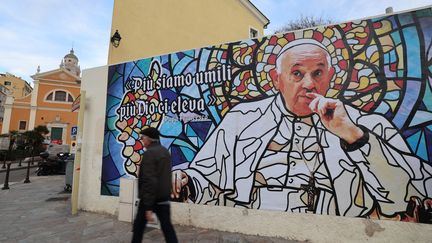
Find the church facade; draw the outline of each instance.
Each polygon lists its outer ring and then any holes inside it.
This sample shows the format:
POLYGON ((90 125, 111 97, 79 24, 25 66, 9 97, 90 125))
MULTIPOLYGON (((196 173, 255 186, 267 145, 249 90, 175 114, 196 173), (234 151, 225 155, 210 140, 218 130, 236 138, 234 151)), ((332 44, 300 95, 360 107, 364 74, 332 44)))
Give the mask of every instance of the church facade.
POLYGON ((71 107, 74 100, 79 96, 81 80, 80 76, 81 72, 80 68, 78 64, 79 61, 73 49, 62 59, 58 69, 45 72, 41 72, 39 67, 37 73, 32 76, 34 80, 34 87, 31 93, 21 98, 15 98, 12 96, 7 96, 5 104, 4 119, 1 133, 5 134, 11 131, 17 131, 22 132, 27 130, 31 130, 40 125, 46 126, 50 132, 47 137, 53 143, 70 144, 71 140, 71 129, 77 125, 78 111, 72 112, 71 107))

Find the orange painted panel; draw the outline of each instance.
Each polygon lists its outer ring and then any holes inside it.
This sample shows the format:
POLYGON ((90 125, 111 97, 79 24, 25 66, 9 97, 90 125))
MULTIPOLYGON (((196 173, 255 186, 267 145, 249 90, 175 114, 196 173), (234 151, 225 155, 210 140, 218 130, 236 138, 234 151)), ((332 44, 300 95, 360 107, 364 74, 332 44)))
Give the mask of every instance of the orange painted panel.
POLYGON ((70 144, 71 138, 70 134, 72 125, 73 126, 77 126, 78 116, 78 112, 52 111, 54 110, 39 110, 36 112, 35 123, 35 127, 39 125, 44 125, 46 126, 51 123, 52 124, 56 123, 59 124, 67 124, 66 131, 66 138, 63 142, 63 144, 70 144))
POLYGON ((26 128, 28 128, 29 119, 30 115, 30 109, 23 108, 19 108, 13 107, 12 110, 11 118, 10 122, 9 131, 15 130, 18 131, 19 129, 19 122, 22 121, 27 121, 26 128))
POLYGON ((72 102, 50 102, 45 100, 49 93, 54 92, 52 91, 60 90, 65 91, 70 93, 74 99, 80 94, 80 86, 76 84, 76 87, 64 87, 60 85, 58 86, 48 85, 42 82, 39 84, 38 91, 37 106, 56 108, 71 109, 72 102))

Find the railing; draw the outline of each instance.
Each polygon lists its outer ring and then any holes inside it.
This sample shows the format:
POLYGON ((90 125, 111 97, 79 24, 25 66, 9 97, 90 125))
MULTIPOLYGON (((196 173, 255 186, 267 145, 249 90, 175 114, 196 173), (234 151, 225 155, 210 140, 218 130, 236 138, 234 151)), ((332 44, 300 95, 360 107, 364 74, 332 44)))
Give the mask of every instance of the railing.
POLYGON ((33 168, 39 166, 34 162, 38 162, 42 160, 41 159, 38 155, 34 157, 30 157, 24 158, 22 157, 12 161, 8 161, 4 160, 3 163, 5 165, 3 170, 3 166, 2 166, 0 171, 1 175, 5 172, 4 183, 2 189, 2 190, 6 190, 9 189, 10 176, 11 172, 15 171, 19 171, 22 172, 22 170, 26 169, 26 173, 25 178, 20 179, 21 181, 24 179, 23 183, 30 183, 30 168, 33 168), (24 167, 23 166, 23 161, 28 166, 24 167))

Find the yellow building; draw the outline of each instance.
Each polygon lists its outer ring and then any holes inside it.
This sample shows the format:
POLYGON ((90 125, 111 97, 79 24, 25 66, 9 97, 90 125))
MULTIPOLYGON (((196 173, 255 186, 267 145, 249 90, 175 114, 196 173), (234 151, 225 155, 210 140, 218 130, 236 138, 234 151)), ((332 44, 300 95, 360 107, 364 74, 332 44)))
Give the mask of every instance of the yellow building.
POLYGON ((264 28, 269 24, 269 20, 248 0, 166 0, 162 1, 122 0, 115 0, 112 23, 111 36, 115 35, 116 29, 121 38, 118 48, 111 44, 109 48, 108 64, 112 64, 179 51, 262 36, 264 28))
POLYGON ((7 73, 0 73, 0 84, 4 85, 9 91, 11 96, 15 97, 16 98, 21 98, 31 93, 32 89, 32 88, 28 82, 12 74, 5 72, 7 73))
POLYGON ((78 65, 78 59, 75 55, 73 50, 62 59, 59 69, 40 73, 39 68, 37 73, 31 77, 34 79, 34 88, 32 92, 26 96, 21 98, 15 98, 12 96, 7 96, 5 106, 3 127, 1 131, 2 135, 12 130, 21 131, 31 130, 38 125, 45 125, 50 132, 47 136, 53 141, 60 142, 64 144, 70 144, 71 138, 71 128, 77 125, 77 112, 72 112, 71 109, 72 102, 80 95, 80 68, 78 65))

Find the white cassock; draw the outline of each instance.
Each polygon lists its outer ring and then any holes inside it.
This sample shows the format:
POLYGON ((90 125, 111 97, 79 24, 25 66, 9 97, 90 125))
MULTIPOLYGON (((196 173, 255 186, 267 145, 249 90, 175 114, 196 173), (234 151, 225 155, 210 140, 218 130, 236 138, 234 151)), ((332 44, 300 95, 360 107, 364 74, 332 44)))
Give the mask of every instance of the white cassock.
POLYGON ((349 216, 365 216, 372 210, 375 202, 379 207, 381 214, 392 216, 396 213, 406 211, 407 203, 412 195, 422 199, 432 194, 431 166, 413 156, 405 141, 391 123, 381 115, 364 113, 350 106, 345 107, 350 118, 356 125, 361 125, 369 131, 369 141, 361 147, 348 153, 342 149, 340 139, 325 128, 316 114, 309 118, 298 118, 286 110, 280 94, 258 101, 239 104, 232 109, 213 132, 185 171, 193 183, 196 195, 193 201, 197 203, 300 212, 311 212, 308 208, 308 195, 305 188, 311 178, 318 192, 314 201, 313 212, 320 214, 327 214, 349 216))

